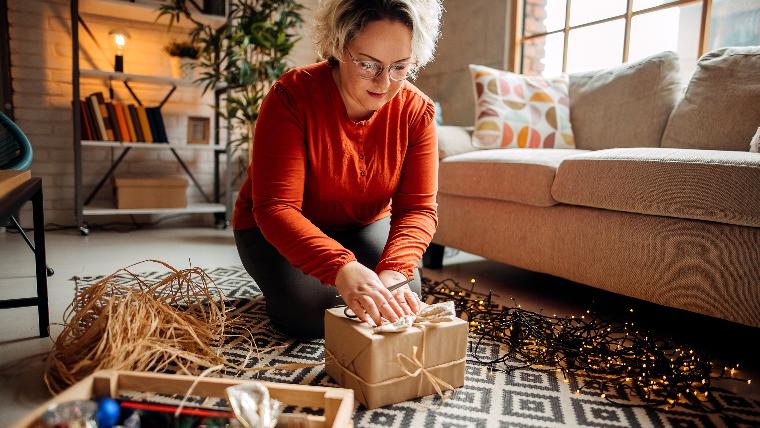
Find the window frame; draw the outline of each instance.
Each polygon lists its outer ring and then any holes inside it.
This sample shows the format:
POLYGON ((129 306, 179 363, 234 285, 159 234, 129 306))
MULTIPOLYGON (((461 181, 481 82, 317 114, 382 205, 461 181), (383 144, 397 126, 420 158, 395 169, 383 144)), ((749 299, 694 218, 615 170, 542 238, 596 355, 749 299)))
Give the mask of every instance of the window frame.
POLYGON ((570 31, 577 29, 621 19, 625 19, 625 30, 622 63, 627 63, 629 54, 632 17, 696 3, 702 3, 697 58, 701 57, 704 53, 709 39, 710 21, 712 0, 678 0, 668 3, 636 11, 633 10, 633 0, 628 0, 625 13, 578 25, 570 26, 570 11, 572 4, 572 0, 565 0, 565 24, 563 28, 556 30, 533 34, 525 36, 523 31, 524 23, 524 6, 527 0, 513 0, 510 16, 511 32, 512 39, 510 44, 512 52, 507 61, 508 69, 514 72, 523 72, 523 62, 522 49, 525 42, 534 39, 560 33, 564 33, 562 72, 567 72, 568 39, 570 31))

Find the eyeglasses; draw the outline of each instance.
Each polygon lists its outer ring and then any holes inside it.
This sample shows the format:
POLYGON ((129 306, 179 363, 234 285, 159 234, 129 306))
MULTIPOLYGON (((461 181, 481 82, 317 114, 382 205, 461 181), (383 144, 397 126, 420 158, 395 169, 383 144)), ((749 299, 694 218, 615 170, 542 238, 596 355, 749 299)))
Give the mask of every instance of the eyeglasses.
POLYGON ((375 61, 359 60, 354 57, 350 51, 346 50, 351 58, 352 63, 355 65, 360 77, 363 79, 370 80, 378 78, 387 69, 389 74, 389 78, 393 81, 402 81, 413 76, 416 68, 416 63, 410 62, 395 63, 386 67, 381 63, 375 61))

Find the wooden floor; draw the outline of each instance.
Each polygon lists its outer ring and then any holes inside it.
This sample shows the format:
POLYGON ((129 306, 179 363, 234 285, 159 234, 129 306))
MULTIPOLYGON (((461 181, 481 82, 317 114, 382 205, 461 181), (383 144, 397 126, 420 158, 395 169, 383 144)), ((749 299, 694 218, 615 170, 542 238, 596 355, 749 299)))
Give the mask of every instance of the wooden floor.
MULTIPOLYGON (((639 314, 640 323, 692 346, 707 350, 723 358, 742 363, 741 375, 756 378, 752 386, 731 382, 725 386, 743 395, 760 399, 760 359, 750 351, 760 340, 760 329, 754 329, 653 305, 605 292, 547 275, 522 270, 449 249, 440 270, 424 270, 425 276, 435 279, 451 278, 466 285, 474 278, 478 290, 486 292, 491 289, 502 303, 518 304, 527 309, 562 315, 580 314, 590 307, 610 318, 632 308, 639 314)), ((51 323, 61 323, 64 311, 72 299, 74 289, 73 276, 108 274, 120 268, 145 259, 162 260, 180 268, 189 266, 220 267, 240 264, 231 231, 206 228, 172 228, 164 227, 123 233, 96 231, 86 238, 71 230, 47 233, 48 263, 57 272, 49 281, 51 323)), ((35 308, 0 310, 0 400, 0 426, 6 426, 48 398, 42 378, 44 367, 40 354, 50 349, 51 340, 35 338, 37 322, 35 308)), ((12 233, 0 233, 0 299, 30 296, 34 291, 34 272, 33 257, 19 235, 12 233)), ((156 270, 156 265, 146 265, 142 271, 156 270)), ((53 336, 60 331, 60 325, 52 327, 53 336)))

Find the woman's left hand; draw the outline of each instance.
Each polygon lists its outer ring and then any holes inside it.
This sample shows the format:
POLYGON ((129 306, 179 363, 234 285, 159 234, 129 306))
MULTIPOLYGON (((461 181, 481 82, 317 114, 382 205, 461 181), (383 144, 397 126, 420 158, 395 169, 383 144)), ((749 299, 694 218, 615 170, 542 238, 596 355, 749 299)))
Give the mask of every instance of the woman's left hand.
MULTIPOLYGON (((414 315, 418 314, 421 308, 421 303, 417 295, 410 288, 407 284, 391 292, 394 297, 403 310, 405 315, 414 315)), ((392 286, 407 279, 404 275, 399 272, 390 270, 383 270, 378 275, 380 279, 387 288, 392 286)))

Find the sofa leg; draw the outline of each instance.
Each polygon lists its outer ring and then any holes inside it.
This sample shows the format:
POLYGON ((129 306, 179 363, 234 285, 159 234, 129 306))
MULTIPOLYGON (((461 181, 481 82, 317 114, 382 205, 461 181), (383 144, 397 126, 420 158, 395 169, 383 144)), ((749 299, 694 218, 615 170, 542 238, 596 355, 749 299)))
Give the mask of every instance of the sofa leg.
POLYGON ((423 265, 425 268, 438 269, 442 268, 442 264, 444 255, 445 246, 439 245, 440 244, 431 243, 423 255, 423 265))

